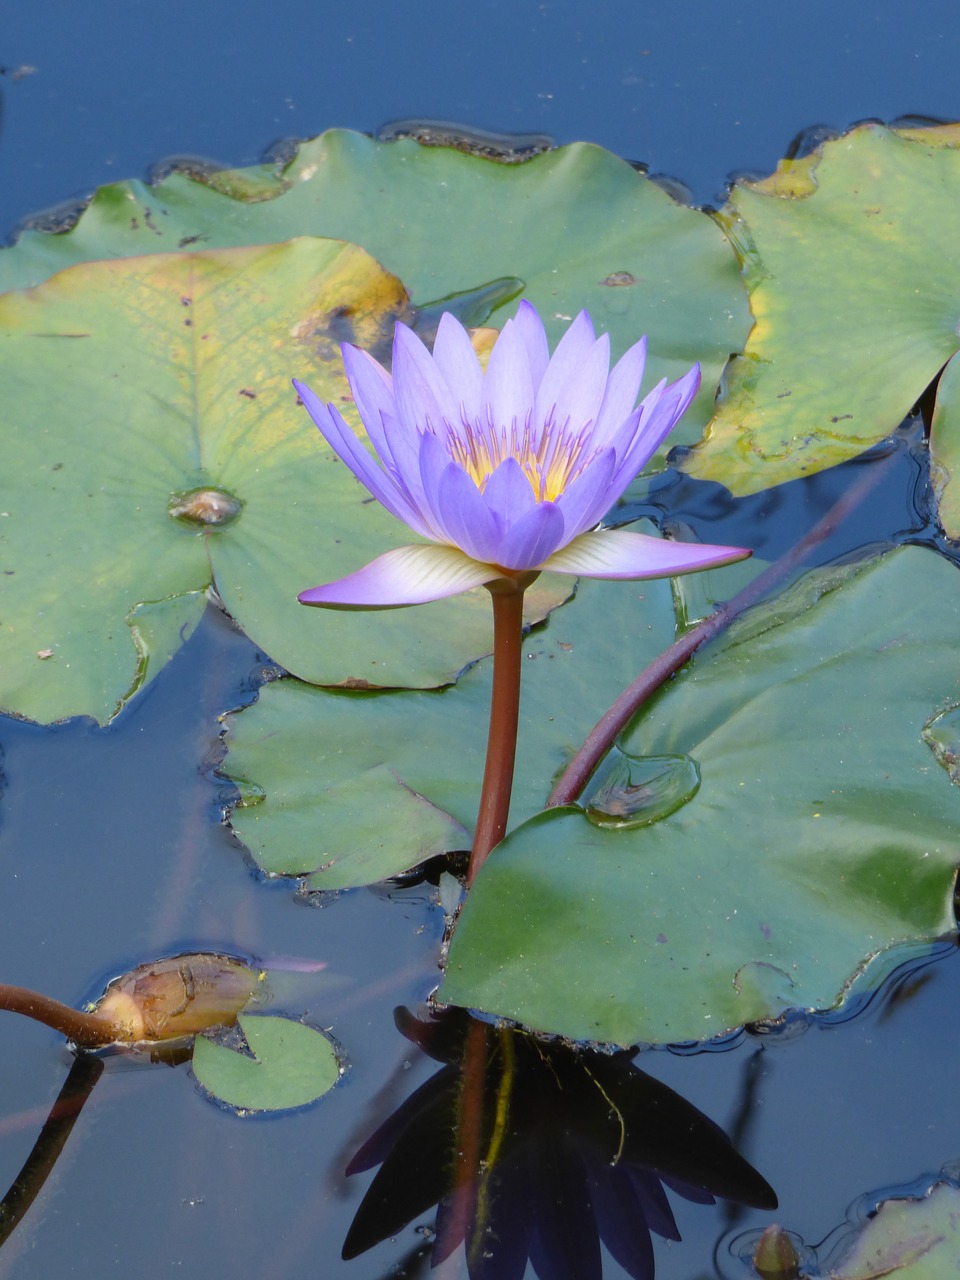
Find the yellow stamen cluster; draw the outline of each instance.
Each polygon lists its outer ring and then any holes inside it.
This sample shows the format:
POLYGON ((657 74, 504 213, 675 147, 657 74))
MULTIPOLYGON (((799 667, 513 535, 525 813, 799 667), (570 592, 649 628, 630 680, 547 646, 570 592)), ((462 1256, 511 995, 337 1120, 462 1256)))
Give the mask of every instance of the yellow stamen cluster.
POLYGON ((482 492, 494 471, 509 457, 515 458, 529 482, 538 502, 554 502, 597 453, 591 446, 590 423, 576 432, 569 430, 569 422, 557 427, 549 418, 537 432, 529 418, 520 426, 515 418, 509 428, 464 420, 456 431, 451 431, 446 442, 451 458, 463 468, 482 492))

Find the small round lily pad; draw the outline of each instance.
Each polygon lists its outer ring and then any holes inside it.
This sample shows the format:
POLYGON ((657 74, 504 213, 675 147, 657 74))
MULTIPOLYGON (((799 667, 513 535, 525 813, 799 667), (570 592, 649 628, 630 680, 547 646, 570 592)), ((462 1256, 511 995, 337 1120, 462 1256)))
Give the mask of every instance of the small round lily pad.
POLYGON ((333 1043, 320 1032, 302 1023, 276 1016, 241 1015, 237 1022, 249 1049, 249 1055, 203 1037, 197 1037, 193 1057, 193 1073, 204 1090, 229 1106, 244 1112, 287 1110, 307 1105, 323 1095, 337 1083, 341 1069, 333 1043))

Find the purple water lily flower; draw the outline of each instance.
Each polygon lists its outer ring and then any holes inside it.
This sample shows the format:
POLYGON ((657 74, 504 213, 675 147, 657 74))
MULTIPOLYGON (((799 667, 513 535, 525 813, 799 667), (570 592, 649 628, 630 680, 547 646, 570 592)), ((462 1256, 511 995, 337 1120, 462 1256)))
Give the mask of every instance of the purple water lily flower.
POLYGON ((672 384, 663 381, 636 406, 645 360, 645 338, 634 345, 610 371, 608 334, 596 339, 589 315, 581 311, 550 355, 544 327, 534 306, 523 300, 496 340, 485 373, 466 331, 450 313, 442 315, 432 355, 408 326, 396 324, 391 377, 367 352, 345 343, 341 352, 352 393, 380 466, 332 404, 324 404, 303 383, 293 382, 305 406, 332 449, 385 508, 429 542, 388 551, 351 575, 300 593, 301 603, 344 608, 395 607, 435 601, 502 578, 527 579, 543 569, 598 578, 637 579, 668 576, 728 563, 750 554, 741 548, 671 542, 629 531, 597 529, 598 524, 661 444, 691 402, 700 384, 699 365, 672 384))

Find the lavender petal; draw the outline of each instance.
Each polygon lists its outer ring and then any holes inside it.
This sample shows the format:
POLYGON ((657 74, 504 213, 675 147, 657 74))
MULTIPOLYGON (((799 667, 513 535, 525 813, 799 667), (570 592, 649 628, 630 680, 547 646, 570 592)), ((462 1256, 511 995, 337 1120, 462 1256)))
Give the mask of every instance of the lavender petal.
POLYGON ((538 312, 527 300, 521 300, 514 322, 526 348, 529 367, 534 388, 538 388, 548 367, 550 357, 548 340, 538 312))
POLYGON ((325 405, 306 385, 294 380, 293 384, 309 414, 329 445, 354 475, 390 513, 424 536, 429 536, 419 512, 403 493, 389 474, 382 470, 373 460, 350 428, 332 405, 325 405))
POLYGON ((551 358, 537 391, 535 413, 535 419, 539 424, 544 422, 556 404, 558 390, 568 378, 570 368, 578 366, 594 346, 595 340, 592 322, 585 311, 581 311, 560 340, 551 358))
POLYGON ((507 530, 498 549, 497 562, 507 569, 519 571, 541 567, 564 541, 564 521, 562 513, 554 503, 543 502, 537 504, 507 530))
POLYGON ((610 483, 615 470, 616 456, 612 448, 608 448, 595 458, 591 463, 564 491, 559 497, 556 504, 564 515, 565 537, 571 539, 578 534, 595 526, 620 495, 611 496, 610 483))
MULTIPOLYGON (((459 400, 458 410, 462 409, 469 421, 475 420, 479 413, 483 383, 483 374, 479 360, 465 329, 451 313, 445 312, 440 319, 433 350, 433 358, 438 371, 450 390, 453 400, 459 400)), ((459 412, 457 418, 450 421, 459 421, 459 412)))
POLYGON ((502 539, 498 521, 488 509, 475 483, 458 464, 450 461, 440 476, 437 488, 436 512, 450 542, 459 547, 468 555, 477 560, 488 561, 496 556, 502 539))
POLYGON ((393 384, 400 420, 404 428, 411 432, 422 430, 429 424, 436 430, 444 421, 453 422, 459 417, 459 407, 429 352, 412 330, 399 322, 395 328, 393 348, 393 384))
POLYGON ((480 423, 509 428, 514 421, 521 427, 533 413, 535 388, 532 381, 527 349, 521 333, 513 321, 508 321, 493 347, 484 379, 480 413, 480 423))
POLYGON ((503 531, 518 522, 536 503, 536 498, 530 482, 517 459, 511 456, 504 460, 494 471, 485 485, 482 496, 487 508, 494 515, 503 531))
POLYGON ((396 418, 397 412, 391 377, 369 353, 350 344, 342 344, 341 353, 347 377, 356 406, 364 426, 380 458, 388 465, 392 462, 392 450, 383 430, 383 415, 396 418))
POLYGON ((406 546, 386 552, 347 577, 301 592, 297 598, 304 604, 343 609, 393 608, 425 603, 458 594, 502 576, 502 572, 495 566, 473 560, 457 548, 436 544, 406 546))
POLYGON ((604 530, 583 533, 548 558, 541 567, 545 570, 604 579, 642 579, 676 575, 731 563, 748 557, 751 553, 748 549, 706 544, 681 543, 624 530, 604 530))
POLYGON ((636 404, 645 365, 646 351, 646 338, 642 338, 627 351, 614 367, 608 378, 602 404, 594 425, 593 442, 595 446, 606 443, 633 411, 636 404))
POLYGON ((607 383, 609 366, 609 336, 603 333, 583 359, 570 367, 566 379, 561 381, 556 394, 556 420, 559 425, 568 422, 572 432, 581 433, 589 426, 591 434, 602 404, 607 383))

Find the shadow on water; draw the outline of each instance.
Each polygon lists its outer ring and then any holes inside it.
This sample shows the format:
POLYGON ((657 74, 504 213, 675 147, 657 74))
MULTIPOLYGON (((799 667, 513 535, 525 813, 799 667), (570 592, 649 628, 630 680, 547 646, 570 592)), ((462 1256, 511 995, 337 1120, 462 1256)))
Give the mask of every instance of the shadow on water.
POLYGON ((777 1207, 773 1189, 735 1150, 721 1129, 669 1088, 637 1068, 629 1052, 606 1054, 544 1041, 526 1033, 492 1026, 453 1009, 419 1020, 401 1007, 395 1014, 400 1033, 444 1066, 399 1106, 349 1161, 348 1175, 380 1166, 351 1224, 342 1251, 346 1260, 362 1254, 437 1205, 431 1265, 440 1267, 462 1249, 470 1280, 521 1280, 530 1260, 541 1280, 599 1280, 603 1272, 601 1243, 633 1280, 654 1275, 653 1233, 669 1241, 680 1238, 665 1189, 695 1204, 713 1204, 715 1196, 765 1210, 777 1207))

